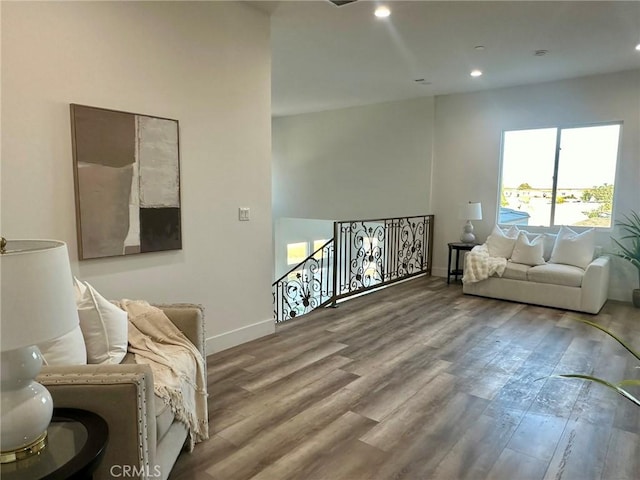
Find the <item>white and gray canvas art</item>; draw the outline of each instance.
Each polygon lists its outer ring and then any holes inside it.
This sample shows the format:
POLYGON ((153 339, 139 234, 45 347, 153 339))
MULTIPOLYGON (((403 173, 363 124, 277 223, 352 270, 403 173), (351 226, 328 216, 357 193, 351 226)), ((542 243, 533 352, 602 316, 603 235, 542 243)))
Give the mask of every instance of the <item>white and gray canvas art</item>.
POLYGON ((79 246, 81 259, 116 256, 181 248, 180 182, 179 167, 179 137, 178 122, 174 120, 84 106, 71 105, 72 116, 79 246))

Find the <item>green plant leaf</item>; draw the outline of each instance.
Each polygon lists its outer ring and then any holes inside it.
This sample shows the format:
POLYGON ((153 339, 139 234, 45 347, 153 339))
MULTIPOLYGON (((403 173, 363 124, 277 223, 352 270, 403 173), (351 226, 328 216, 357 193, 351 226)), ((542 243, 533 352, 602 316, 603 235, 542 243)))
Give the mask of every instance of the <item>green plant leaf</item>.
POLYGON ((602 331, 611 337, 615 340, 636 358, 636 359, 640 361, 640 353, 636 352, 623 341, 612 332, 598 324, 584 319, 572 317, 575 320, 589 325, 602 331))
POLYGON ((621 387, 626 386, 640 386, 640 379, 627 379, 621 381, 617 383, 617 386, 621 387))
POLYGON ((625 234, 619 238, 622 240, 632 239, 631 246, 623 245, 618 239, 611 238, 619 250, 611 253, 630 262, 640 271, 640 215, 632 210, 629 215, 623 215, 624 220, 617 220, 615 225, 621 227, 625 234))
POLYGON ((615 391, 622 396, 638 406, 640 406, 640 400, 622 388, 607 381, 599 378, 587 375, 577 374, 562 374, 557 376, 565 378, 574 378, 591 381, 598 383, 607 387, 615 391))
POLYGON ((624 221, 617 221, 616 225, 621 227, 629 232, 633 236, 640 236, 640 215, 633 211, 631 211, 630 216, 624 215, 624 221))

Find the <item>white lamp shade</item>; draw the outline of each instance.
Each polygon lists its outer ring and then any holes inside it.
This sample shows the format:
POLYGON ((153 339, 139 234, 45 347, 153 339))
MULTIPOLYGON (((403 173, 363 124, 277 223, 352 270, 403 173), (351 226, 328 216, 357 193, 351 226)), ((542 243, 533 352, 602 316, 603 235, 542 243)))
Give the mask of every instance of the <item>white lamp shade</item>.
POLYGON ((459 214, 459 219, 464 220, 482 220, 482 210, 481 203, 477 202, 478 203, 468 203, 464 204, 460 207, 459 214))
POLYGON ((70 331, 79 324, 73 287, 73 281, 66 243, 54 240, 8 240, 7 245, 7 252, 0 255, 0 280, 1 296, 0 300, 1 350, 3 352, 41 343, 61 336, 70 331))

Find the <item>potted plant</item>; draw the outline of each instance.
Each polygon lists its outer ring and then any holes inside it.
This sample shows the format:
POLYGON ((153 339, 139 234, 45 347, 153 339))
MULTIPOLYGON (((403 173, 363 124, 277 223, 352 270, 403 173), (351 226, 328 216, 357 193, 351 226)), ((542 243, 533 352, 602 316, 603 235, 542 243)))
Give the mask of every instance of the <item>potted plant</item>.
MULTIPOLYGON (((640 216, 632 210, 630 216, 624 216, 624 221, 617 221, 616 225, 621 227, 626 234, 619 240, 631 239, 631 246, 627 246, 623 244, 618 240, 611 238, 620 250, 612 253, 615 255, 629 261, 637 268, 639 281, 640 283, 640 216)), ((640 308, 640 287, 632 291, 632 300, 635 307, 640 308)))

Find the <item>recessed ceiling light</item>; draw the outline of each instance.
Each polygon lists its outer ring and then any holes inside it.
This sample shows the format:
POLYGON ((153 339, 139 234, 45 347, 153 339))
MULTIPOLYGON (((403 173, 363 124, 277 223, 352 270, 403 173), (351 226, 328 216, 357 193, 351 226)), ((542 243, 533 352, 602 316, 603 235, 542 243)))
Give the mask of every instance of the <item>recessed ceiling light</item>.
POLYGON ((482 45, 478 45, 473 48, 477 51, 481 51, 485 50, 486 47, 482 45))
POLYGON ((537 57, 544 56, 549 53, 549 51, 545 49, 539 49, 534 51, 534 56, 539 56, 537 57))
POLYGON ((484 73, 481 70, 475 69, 470 72, 470 76, 475 77, 479 77, 484 73))
POLYGON ((639 51, 640 51, 640 43, 637 45, 636 45, 635 49, 639 51))
POLYGON ((385 6, 378 6, 374 12, 375 16, 379 18, 384 18, 389 17, 391 13, 389 9, 385 6))

